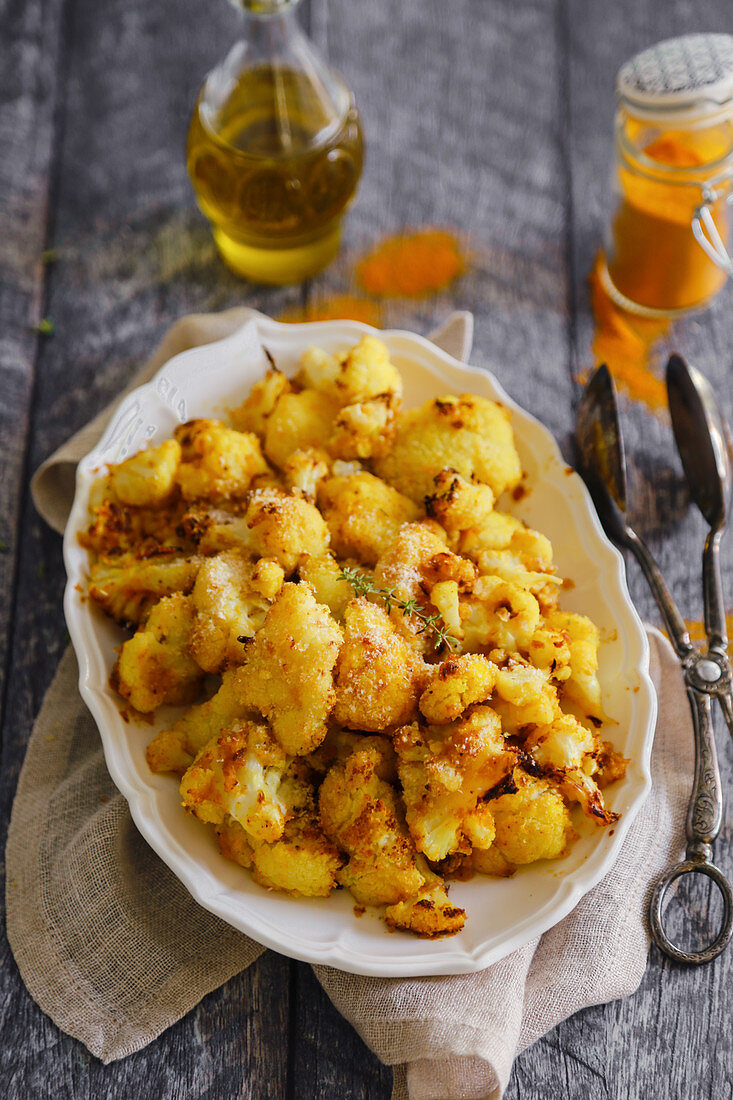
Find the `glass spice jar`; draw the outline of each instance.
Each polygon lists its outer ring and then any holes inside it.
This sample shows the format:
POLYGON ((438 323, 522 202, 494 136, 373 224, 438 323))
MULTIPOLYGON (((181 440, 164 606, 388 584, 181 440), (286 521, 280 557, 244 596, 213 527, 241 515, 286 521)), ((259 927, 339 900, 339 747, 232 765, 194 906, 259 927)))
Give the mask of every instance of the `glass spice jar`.
POLYGON ((627 311, 649 317, 675 317, 706 306, 733 272, 729 254, 731 187, 733 175, 733 35, 701 34, 667 40, 636 55, 620 69, 617 79, 618 108, 615 127, 614 202, 606 243, 606 263, 600 273, 605 289, 616 304, 627 311))
POLYGON ((322 270, 338 252, 343 215, 355 193, 362 169, 363 145, 359 116, 349 86, 317 54, 298 24, 295 9, 300 0, 234 0, 234 5, 245 14, 245 35, 206 79, 194 110, 188 133, 187 166, 200 208, 212 224, 213 235, 222 258, 236 274, 255 281, 280 284, 297 282, 322 270))

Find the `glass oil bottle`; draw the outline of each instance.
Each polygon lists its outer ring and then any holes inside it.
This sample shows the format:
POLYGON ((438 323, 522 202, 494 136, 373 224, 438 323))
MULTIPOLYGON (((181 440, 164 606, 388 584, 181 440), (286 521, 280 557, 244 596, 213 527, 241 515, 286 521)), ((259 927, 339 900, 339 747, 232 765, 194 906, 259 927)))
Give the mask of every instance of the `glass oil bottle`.
POLYGON ((359 115, 347 83, 318 57, 298 23, 295 8, 300 0, 238 0, 246 21, 246 35, 208 76, 201 91, 188 129, 187 166, 200 208, 210 222, 221 257, 235 273, 250 280, 275 284, 293 283, 318 273, 334 258, 339 248, 342 218, 355 193, 362 170, 363 144, 359 115))

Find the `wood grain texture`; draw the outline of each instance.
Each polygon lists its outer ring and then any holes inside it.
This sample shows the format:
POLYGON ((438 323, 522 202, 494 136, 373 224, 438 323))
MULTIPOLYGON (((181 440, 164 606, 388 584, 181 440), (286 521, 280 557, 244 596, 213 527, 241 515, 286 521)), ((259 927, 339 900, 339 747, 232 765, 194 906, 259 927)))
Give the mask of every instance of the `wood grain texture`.
MULTIPOLYGON (((242 284, 224 272, 192 199, 181 155, 187 119, 200 78, 231 42, 237 19, 224 2, 200 8, 177 1, 7 0, 0 10, 0 436, 8 463, 0 484, 0 535, 12 550, 0 562, 0 677, 10 666, 3 719, 0 841, 3 835, 29 729, 67 638, 61 610, 63 578, 59 541, 34 515, 21 479, 67 435, 94 414, 125 381, 176 316, 246 302, 270 312, 353 287, 354 259, 378 237, 406 225, 449 224, 465 232, 473 259, 468 271, 447 293, 423 301, 386 303, 385 324, 426 330, 457 306, 476 312, 476 364, 492 366, 511 395, 546 422, 568 448, 579 370, 590 363, 590 319, 585 279, 605 222, 615 69, 632 52, 671 33, 730 29, 729 0, 710 0, 700 14, 686 0, 603 3, 599 0, 452 0, 357 3, 314 0, 303 10, 314 38, 355 88, 369 140, 366 171, 338 261, 309 288, 272 291, 242 284), (44 312, 56 319, 57 336, 40 344, 28 327, 44 312), (40 251, 54 245, 59 262, 45 270, 39 264, 40 251)), ((9 1097, 118 1098, 388 1098, 391 1077, 329 1003, 308 968, 269 953, 136 1056, 106 1068, 53 1026, 28 997, 3 940, 0 973, 0 1065, 9 1097)), ((732 1096, 731 955, 698 972, 671 967, 653 950, 643 984, 634 998, 585 1011, 557 1028, 517 1060, 507 1095, 511 1100, 586 1096, 639 1100, 643 1097, 732 1096)), ((698 555, 704 528, 687 500, 665 422, 630 404, 624 408, 638 517, 686 614, 700 616, 698 555)), ((709 312, 676 328, 673 342, 709 375, 732 415, 730 377, 733 324, 728 287, 709 312)), ((674 920, 687 930, 708 904, 697 894, 678 904, 674 920)), ((643 615, 656 617, 648 593, 632 568, 630 588, 643 615)), ((719 863, 733 874, 729 823, 719 841, 719 863)), ((721 768, 731 791, 731 746, 720 736, 721 768)), ((733 599, 733 548, 724 553, 725 579, 733 599)))

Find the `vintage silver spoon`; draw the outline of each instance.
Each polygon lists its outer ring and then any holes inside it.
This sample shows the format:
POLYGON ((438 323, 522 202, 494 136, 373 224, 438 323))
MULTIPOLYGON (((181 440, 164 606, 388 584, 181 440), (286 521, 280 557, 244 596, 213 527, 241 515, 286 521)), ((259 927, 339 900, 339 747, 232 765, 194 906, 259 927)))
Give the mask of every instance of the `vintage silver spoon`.
POLYGON ((721 601, 716 549, 724 526, 730 474, 718 462, 718 438, 725 439, 724 422, 708 386, 706 401, 699 396, 694 379, 684 364, 673 367, 669 402, 680 409, 675 434, 688 478, 688 468, 696 475, 693 496, 715 520, 709 541, 715 552, 708 550, 704 570, 711 595, 709 602, 706 589, 706 628, 709 603, 714 634, 709 637, 709 653, 703 654, 691 644, 685 623, 647 546, 626 521, 626 471, 616 394, 611 375, 605 365, 598 368, 589 382, 579 404, 576 429, 582 472, 607 534, 619 545, 632 551, 641 566, 662 615, 669 637, 682 665, 693 718, 695 741, 695 775, 686 826, 687 847, 685 860, 665 874, 656 885, 650 904, 650 925, 653 938, 662 951, 679 962, 700 964, 711 961, 725 949, 733 929, 733 892, 725 875, 712 862, 712 846, 722 824, 723 797, 712 725, 711 698, 728 693, 726 715, 731 712, 730 671, 725 653, 725 616, 720 617, 721 601), (685 951, 671 942, 663 927, 664 900, 671 884, 685 874, 704 874, 716 883, 723 899, 722 928, 711 944, 697 951, 685 951), (700 478, 712 476, 719 482, 717 491, 701 487, 700 478), (708 449, 704 462, 694 455, 695 446, 708 449), (715 407, 718 419, 707 415, 715 407))

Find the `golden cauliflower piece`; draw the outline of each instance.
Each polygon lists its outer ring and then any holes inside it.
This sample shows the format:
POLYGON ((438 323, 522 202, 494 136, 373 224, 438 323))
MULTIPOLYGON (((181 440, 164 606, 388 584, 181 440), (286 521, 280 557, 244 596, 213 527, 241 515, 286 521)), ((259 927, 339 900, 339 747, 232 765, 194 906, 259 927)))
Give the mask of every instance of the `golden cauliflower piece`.
MULTIPOLYGON (((393 592, 403 602, 414 601, 423 613, 433 614, 438 609, 448 627, 459 629, 460 623, 458 601, 458 594, 467 592, 473 587, 476 571, 471 562, 449 551, 441 538, 442 529, 430 521, 403 525, 393 540, 378 559, 374 575, 376 586, 393 592)), ((398 628, 422 653, 432 651, 434 639, 430 633, 424 630, 424 622, 417 616, 405 616, 401 610, 394 608, 391 615, 398 628)))
POLYGON ((228 664, 241 664, 244 658, 244 649, 241 639, 251 637, 263 624, 266 612, 284 582, 284 571, 277 562, 262 557, 255 564, 235 551, 226 551, 205 560, 199 570, 191 597, 195 615, 190 641, 190 653, 201 668, 209 672, 219 671, 228 664))
POLYGON ((182 774, 191 763, 195 755, 210 741, 234 725, 247 714, 247 708, 241 699, 236 678, 236 670, 224 671, 220 688, 207 702, 192 706, 177 719, 171 729, 161 731, 147 747, 147 761, 153 772, 175 772, 182 774))
POLYGON ((309 766, 319 775, 325 775, 335 762, 344 762, 353 752, 368 750, 377 753, 376 775, 392 785, 397 782, 397 760, 392 741, 389 736, 365 733, 332 727, 321 745, 306 758, 309 766))
POLYGON ((462 612, 463 641, 462 648, 469 651, 496 648, 511 652, 526 649, 540 624, 540 609, 536 598, 527 590, 498 577, 482 576, 474 583, 472 594, 463 601, 462 612))
POLYGON ((517 759, 517 752, 504 744, 499 716, 489 706, 475 706, 465 718, 455 723, 424 727, 416 723, 399 730, 394 739, 408 827, 418 849, 432 861, 440 861, 453 852, 469 852, 471 847, 487 848, 494 840, 494 824, 490 805, 480 799, 512 771, 517 759))
POLYGON ((290 383, 284 374, 273 366, 261 381, 254 384, 249 395, 242 405, 231 411, 231 423, 238 432, 251 432, 264 439, 268 419, 280 398, 291 391, 290 383))
POLYGON ((570 636, 564 631, 553 630, 546 626, 544 620, 533 636, 526 650, 527 655, 534 665, 549 672, 553 680, 563 682, 571 675, 570 660, 570 636))
POLYGON ((478 533, 485 524, 492 524, 495 497, 490 485, 468 481, 450 467, 437 472, 433 480, 432 491, 424 498, 427 515, 436 520, 446 531, 451 549, 463 553, 475 543, 478 533))
POLYGON ((495 844, 499 852, 510 864, 523 865, 543 859, 554 859, 561 855, 574 835, 569 812, 560 794, 547 781, 529 776, 517 767, 514 772, 515 792, 504 794, 490 801, 489 805, 494 817, 496 832, 495 844))
POLYGON ((386 393, 369 400, 345 406, 336 416, 333 431, 328 442, 328 449, 335 458, 343 460, 363 459, 385 455, 390 449, 395 437, 396 425, 395 416, 396 412, 394 398, 386 393))
POLYGON ((503 878, 510 877, 516 872, 516 866, 505 859, 494 842, 490 847, 484 850, 474 849, 471 856, 471 866, 476 873, 503 878))
POLYGON ((166 440, 158 446, 141 451, 119 464, 111 466, 109 472, 109 482, 119 501, 126 505, 141 506, 156 506, 166 503, 174 493, 176 484, 176 475, 181 457, 181 448, 176 440, 166 440))
POLYGON ((515 734, 528 725, 551 723, 560 712, 556 689, 550 680, 549 672, 535 667, 518 655, 511 655, 496 672, 495 695, 493 705, 500 715, 505 732, 515 734))
POLYGON ((189 501, 204 499, 214 502, 240 498, 247 493, 255 477, 268 471, 257 436, 252 433, 241 433, 227 427, 219 421, 210 419, 196 419, 180 426, 175 430, 175 437, 181 447, 181 461, 177 473, 177 479, 183 498, 189 501))
POLYGON ((414 895, 424 885, 425 877, 418 869, 414 845, 404 824, 395 791, 376 774, 379 760, 377 752, 366 750, 352 753, 344 763, 336 763, 326 775, 319 792, 320 819, 325 833, 351 858, 338 877, 361 905, 391 905, 414 895))
POLYGON ((583 714, 595 722, 600 723, 604 717, 601 696, 601 688, 598 678, 598 651, 600 643, 600 630, 588 617, 567 612, 553 611, 546 618, 547 627, 567 635, 570 653, 570 674, 563 684, 563 696, 577 706, 583 714))
POLYGON ((159 547, 150 549, 144 558, 130 552, 102 556, 90 567, 89 596, 112 618, 123 628, 132 629, 143 621, 151 608, 160 598, 178 593, 187 594, 192 588, 201 562, 201 558, 186 558, 173 549, 159 547))
POLYGON ((425 884, 415 896, 387 907, 385 911, 385 921, 392 930, 408 931, 423 938, 435 938, 447 935, 454 935, 461 931, 466 921, 466 912, 450 903, 444 881, 428 867, 424 860, 419 860, 418 865, 425 878, 425 884))
POLYGON ((305 584, 286 583, 267 613, 263 626, 245 648, 245 662, 237 672, 237 684, 242 700, 247 706, 259 711, 270 721, 275 735, 287 752, 297 756, 310 752, 325 738, 328 719, 336 697, 333 682, 333 672, 343 634, 326 608, 316 602, 312 589, 305 584))
POLYGON ((315 446, 303 449, 299 449, 289 456, 283 467, 283 478, 288 488, 298 490, 308 501, 315 501, 318 488, 321 482, 330 475, 331 467, 330 458, 326 453, 315 446))
POLYGON ((401 376, 390 361, 388 350, 381 340, 366 334, 344 357, 335 357, 318 348, 308 348, 302 356, 299 380, 307 387, 321 391, 342 406, 353 405, 383 395, 400 398, 402 390, 401 376))
POLYGON ((265 445, 265 454, 279 469, 284 469, 291 455, 298 450, 321 447, 331 434, 338 405, 334 400, 315 390, 308 389, 298 393, 289 392, 280 397, 266 422, 265 445))
POLYGON ((322 556, 327 552, 329 544, 329 531, 317 508, 299 496, 289 494, 273 487, 253 491, 243 520, 249 533, 248 541, 251 551, 256 555, 276 559, 285 571, 286 575, 290 575, 307 555, 322 556))
POLYGON ((282 796, 283 778, 290 761, 265 722, 241 721, 230 730, 214 738, 202 748, 182 777, 180 791, 184 807, 205 823, 221 825, 230 817, 241 825, 251 843, 276 841, 281 837, 288 818, 309 804, 313 794, 310 786, 304 782, 288 785, 287 798, 282 796))
POLYGON ((470 705, 488 699, 492 693, 496 682, 497 667, 481 654, 467 654, 460 657, 452 657, 438 665, 429 683, 420 698, 419 709, 430 724, 441 724, 450 722, 459 717, 470 705))
POLYGON ((226 858, 248 869, 252 867, 253 849, 247 834, 237 820, 227 815, 222 823, 214 828, 220 852, 226 858))
POLYGON ((332 720, 348 728, 369 731, 380 731, 411 720, 417 714, 417 702, 429 672, 423 661, 397 633, 384 609, 361 598, 350 602, 345 611, 344 641, 336 665, 336 701, 332 720))
POLYGON ((110 680, 118 692, 137 710, 144 713, 150 712, 165 704, 191 703, 199 693, 202 677, 201 670, 188 652, 188 644, 193 626, 194 617, 191 598, 179 594, 161 599, 152 609, 145 623, 132 638, 124 642, 110 680))
POLYGON ((318 603, 326 605, 335 619, 342 621, 346 607, 353 598, 353 589, 347 581, 342 578, 342 568, 330 553, 322 556, 306 556, 299 566, 298 573, 301 580, 311 585, 318 603))
POLYGON ((416 409, 405 412, 398 417, 396 438, 392 450, 385 456, 375 460, 375 471, 406 496, 421 503, 434 492, 434 478, 444 469, 451 468, 468 480, 474 479, 487 484, 497 498, 504 490, 514 488, 521 480, 521 465, 515 446, 508 412, 501 406, 487 399, 471 395, 437 398, 416 409))
POLYGON ((92 519, 87 529, 79 534, 79 541, 82 546, 98 555, 106 555, 133 550, 138 557, 162 547, 170 552, 175 549, 182 553, 192 551, 195 547, 181 526, 185 506, 180 500, 174 499, 163 505, 140 507, 123 504, 107 496, 91 509, 92 519))
POLYGON ((391 543, 402 525, 418 518, 420 510, 414 503, 370 473, 364 472, 344 477, 331 477, 320 483, 318 503, 330 531, 333 551, 341 557, 354 558, 361 563, 373 565, 391 543))
POLYGON ((328 897, 337 884, 337 875, 345 861, 335 844, 326 837, 315 813, 306 811, 289 820, 286 824, 281 838, 273 843, 257 845, 254 849, 252 861, 252 876, 257 883, 265 888, 283 891, 294 896, 328 897))
MULTIPOLYGON (((578 802, 586 815, 592 818, 597 824, 606 825, 617 819, 618 815, 607 810, 602 793, 594 776, 600 768, 599 759, 604 753, 604 745, 596 733, 586 727, 572 715, 560 714, 550 724, 534 728, 525 739, 524 746, 538 765, 551 775, 562 795, 569 802, 578 802)), ((610 760, 624 761, 614 753, 610 760)))

